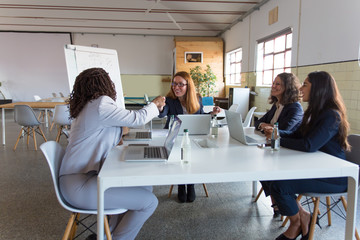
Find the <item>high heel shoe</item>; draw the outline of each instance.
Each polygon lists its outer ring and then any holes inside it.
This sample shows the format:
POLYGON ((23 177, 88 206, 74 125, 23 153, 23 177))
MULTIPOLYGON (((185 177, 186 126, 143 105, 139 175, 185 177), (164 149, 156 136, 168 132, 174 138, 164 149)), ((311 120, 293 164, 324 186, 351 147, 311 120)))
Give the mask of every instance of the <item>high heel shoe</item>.
POLYGON ((295 237, 296 238, 291 239, 287 237, 283 234, 279 235, 275 240, 295 240, 300 236, 301 232, 295 237))
POLYGON ((277 204, 272 204, 271 206, 273 209, 273 218, 277 218, 281 215, 280 211, 277 206, 277 204))
POLYGON ((178 198, 179 202, 184 203, 186 200, 186 195, 187 197, 186 192, 185 185, 178 185, 178 198))

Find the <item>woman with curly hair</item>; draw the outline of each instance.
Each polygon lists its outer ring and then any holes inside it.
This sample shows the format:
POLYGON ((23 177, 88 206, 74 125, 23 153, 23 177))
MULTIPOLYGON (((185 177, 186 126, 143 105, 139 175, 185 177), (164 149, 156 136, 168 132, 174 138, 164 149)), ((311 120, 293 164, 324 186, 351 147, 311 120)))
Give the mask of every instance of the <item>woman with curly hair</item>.
MULTIPOLYGON (((76 207, 86 209, 97 209, 97 176, 105 159, 112 148, 120 142, 124 127, 130 127, 145 124, 159 114, 165 104, 165 97, 157 97, 148 105, 137 111, 132 111, 116 106, 116 91, 114 85, 109 76, 102 68, 91 68, 80 73, 77 77, 69 100, 70 108, 70 115, 73 120, 68 145, 60 167, 59 182, 61 192, 66 201, 76 207)), ((105 194, 105 209, 120 208, 129 209, 126 213, 120 216, 110 216, 110 228, 114 239, 134 239, 144 223, 156 209, 158 201, 152 191, 152 187, 110 188, 105 194)), ((95 238, 97 236, 91 235, 87 239, 95 238)))
MULTIPOLYGON (((167 116, 167 120, 165 128, 169 128, 170 115, 188 114, 206 114, 203 109, 202 101, 201 97, 197 94, 195 86, 190 74, 184 71, 182 71, 175 74, 172 81, 170 90, 166 96, 166 105, 162 111, 159 116, 161 118, 167 116)), ((196 197, 194 186, 194 184, 188 184, 186 190, 184 185, 178 185, 178 198, 181 203, 186 202, 184 201, 193 202, 196 197)), ((220 112, 220 108, 216 106, 210 114, 217 114, 220 112)))
MULTIPOLYGON (((271 133, 274 125, 277 121, 280 131, 294 131, 298 128, 301 123, 303 115, 303 110, 301 104, 299 103, 300 99, 300 83, 297 77, 293 73, 285 73, 285 72, 280 74, 274 79, 271 90, 271 94, 269 98, 269 103, 273 104, 271 109, 261 118, 255 122, 255 129, 263 131, 266 133, 271 133)), ((275 202, 270 195, 272 201, 272 205, 274 213, 273 217, 275 218, 280 215, 278 208, 275 202)), ((261 181, 262 186, 266 196, 270 196, 269 187, 266 181, 261 181)))
MULTIPOLYGON (((303 101, 308 103, 308 107, 304 114, 304 117, 298 130, 294 132, 284 132, 280 133, 280 145, 288 148, 306 152, 314 152, 318 150, 345 160, 345 151, 349 151, 351 146, 348 144, 347 138, 350 127, 346 115, 346 110, 345 106, 334 79, 328 72, 321 71, 309 73, 301 89, 303 96, 303 101)), ((311 217, 310 213, 306 211, 296 199, 296 194, 302 194, 307 192, 332 193, 345 192, 347 189, 347 177, 341 177, 339 178, 305 179, 293 180, 272 181, 270 185, 270 191, 278 206, 281 214, 285 216, 289 216, 290 224, 287 230, 275 239, 282 240, 296 239, 302 233, 302 240, 307 240, 309 237, 309 226, 311 222, 311 217)))

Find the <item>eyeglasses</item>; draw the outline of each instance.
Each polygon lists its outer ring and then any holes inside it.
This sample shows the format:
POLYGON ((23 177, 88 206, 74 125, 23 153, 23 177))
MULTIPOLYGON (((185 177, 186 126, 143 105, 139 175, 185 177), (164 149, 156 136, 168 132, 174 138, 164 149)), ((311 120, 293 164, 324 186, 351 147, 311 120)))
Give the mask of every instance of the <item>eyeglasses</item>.
POLYGON ((171 85, 173 86, 171 87, 176 87, 177 86, 181 88, 187 85, 188 84, 180 83, 174 83, 174 81, 171 85))

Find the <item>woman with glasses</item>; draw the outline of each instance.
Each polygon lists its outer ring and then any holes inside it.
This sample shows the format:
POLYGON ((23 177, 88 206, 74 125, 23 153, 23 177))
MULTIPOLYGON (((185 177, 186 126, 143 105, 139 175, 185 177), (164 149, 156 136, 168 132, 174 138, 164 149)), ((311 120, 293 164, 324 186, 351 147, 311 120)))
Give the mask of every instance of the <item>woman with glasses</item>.
MULTIPOLYGON (((206 114, 203 109, 202 101, 201 97, 197 94, 195 86, 193 81, 190 76, 190 74, 184 71, 182 71, 175 74, 172 81, 170 90, 166 96, 166 104, 163 110, 158 117, 163 117, 167 116, 165 128, 169 128, 170 115, 191 114, 206 114)), ((194 188, 194 184, 188 184, 186 189, 184 185, 178 185, 178 198, 180 202, 186 202, 184 201, 193 202, 196 197, 194 188)), ((220 107, 215 106, 210 114, 214 115, 220 113, 220 107)))

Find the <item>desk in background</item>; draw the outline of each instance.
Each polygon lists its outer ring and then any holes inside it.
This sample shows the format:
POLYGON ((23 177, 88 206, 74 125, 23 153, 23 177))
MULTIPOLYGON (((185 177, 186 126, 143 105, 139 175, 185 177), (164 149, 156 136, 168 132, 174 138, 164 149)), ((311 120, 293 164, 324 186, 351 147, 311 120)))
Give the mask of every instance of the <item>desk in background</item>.
MULTIPOLYGON (((214 143, 218 148, 201 148, 192 140, 192 161, 190 165, 181 165, 180 160, 180 153, 181 135, 177 138, 168 162, 124 162, 123 157, 123 146, 114 147, 109 154, 98 176, 98 220, 97 224, 98 234, 98 239, 103 239, 104 233, 103 229, 104 203, 104 192, 112 187, 146 186, 187 184, 192 183, 196 184, 205 183, 271 180, 340 177, 348 177, 348 206, 346 224, 345 239, 354 239, 356 206, 358 186, 358 176, 359 170, 358 166, 343 160, 321 152, 308 153, 282 148, 278 151, 273 152, 269 149, 261 149, 254 146, 246 146, 229 137, 227 127, 219 128, 219 135, 216 139, 208 136, 191 136, 191 139, 200 139, 214 143)), ((166 134, 154 130, 153 140, 150 145, 163 143, 166 134)))
MULTIPOLYGON (((0 105, 0 107, 2 110, 2 142, 4 146, 6 143, 5 136, 5 110, 8 109, 14 109, 14 106, 17 105, 29 105, 31 108, 36 109, 44 109, 46 112, 45 116, 46 120, 46 124, 48 124, 47 114, 47 110, 55 108, 56 105, 61 105, 66 103, 64 102, 14 102, 16 103, 12 103, 4 104, 0 105)), ((48 127, 48 125, 45 126, 48 127)))

